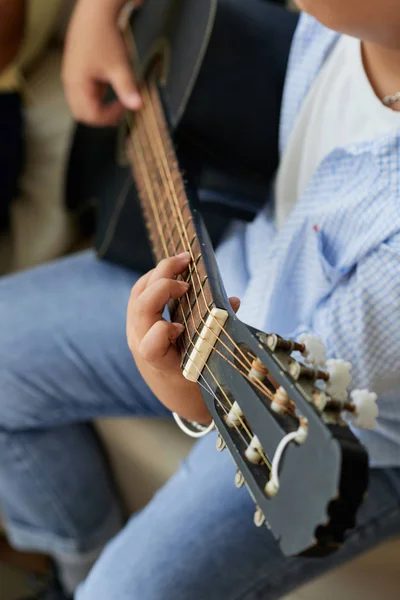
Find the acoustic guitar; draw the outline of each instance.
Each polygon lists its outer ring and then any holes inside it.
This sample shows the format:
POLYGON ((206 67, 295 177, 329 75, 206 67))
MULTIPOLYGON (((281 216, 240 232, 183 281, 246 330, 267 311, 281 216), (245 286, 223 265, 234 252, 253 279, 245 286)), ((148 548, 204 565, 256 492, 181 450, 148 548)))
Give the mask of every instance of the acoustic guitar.
POLYGON ((377 413, 376 396, 365 390, 348 393, 350 364, 340 360, 325 361, 325 349, 319 340, 307 335, 296 341, 259 331, 242 323, 232 311, 218 269, 207 231, 197 209, 196 190, 184 178, 172 139, 172 133, 185 109, 210 38, 216 9, 216 0, 146 0, 143 6, 132 14, 124 33, 143 100, 143 110, 127 116, 124 144, 137 189, 155 261, 187 251, 193 260, 183 278, 191 284, 185 297, 169 304, 171 319, 184 325, 185 331, 178 340, 183 375, 200 386, 206 404, 213 418, 212 426, 206 429, 194 423, 187 423, 175 415, 177 422, 188 433, 197 438, 215 427, 218 431, 217 451, 228 449, 237 466, 236 487, 246 485, 255 503, 254 525, 270 527, 284 555, 323 556, 336 550, 343 542, 346 531, 354 526, 356 514, 367 490, 369 456, 348 425, 351 421, 358 426, 372 426, 377 413))

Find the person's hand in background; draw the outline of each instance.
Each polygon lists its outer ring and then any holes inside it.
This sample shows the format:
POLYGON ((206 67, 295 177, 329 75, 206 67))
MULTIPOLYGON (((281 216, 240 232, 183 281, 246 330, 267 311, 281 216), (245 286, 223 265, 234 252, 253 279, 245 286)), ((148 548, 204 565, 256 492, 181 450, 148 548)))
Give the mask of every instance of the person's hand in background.
MULTIPOLYGON (((141 99, 136 86, 124 41, 118 23, 119 14, 126 0, 78 0, 68 31, 64 56, 62 75, 66 96, 73 115, 78 121, 95 126, 105 126, 114 124, 121 118, 124 109, 137 110, 141 105, 141 99), (103 101, 109 84, 113 88, 118 100, 107 104, 103 101)), ((143 0, 137 0, 130 5, 140 5, 143 0)))

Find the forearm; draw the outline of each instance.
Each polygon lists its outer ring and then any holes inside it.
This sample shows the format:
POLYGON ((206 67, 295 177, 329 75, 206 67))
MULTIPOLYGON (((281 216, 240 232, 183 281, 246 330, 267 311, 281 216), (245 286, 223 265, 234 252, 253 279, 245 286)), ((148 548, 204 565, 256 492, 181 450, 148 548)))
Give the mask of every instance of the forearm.
POLYGON ((0 0, 0 72, 5 69, 18 53, 23 38, 25 19, 25 0, 0 0))

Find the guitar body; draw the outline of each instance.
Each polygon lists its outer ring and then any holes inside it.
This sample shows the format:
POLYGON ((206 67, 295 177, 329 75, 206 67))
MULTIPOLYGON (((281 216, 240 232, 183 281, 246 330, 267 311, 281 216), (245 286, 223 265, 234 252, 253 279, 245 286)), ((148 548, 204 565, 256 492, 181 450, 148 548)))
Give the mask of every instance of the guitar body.
MULTIPOLYGON (((165 70, 160 82, 160 93, 167 118, 181 157, 190 155, 194 149, 201 154, 183 168, 196 179, 199 207, 215 247, 232 218, 252 220, 264 202, 278 162, 278 132, 280 110, 286 67, 292 38, 297 24, 297 16, 267 2, 251 0, 244 4, 239 0, 170 2, 149 0, 131 19, 131 27, 135 30, 137 49, 143 63, 135 65, 140 75, 157 52, 165 57, 165 70), (265 113, 265 118, 256 121, 253 115, 265 113), (168 18, 170 9, 174 15, 173 19, 168 18), (238 72, 242 74, 238 88, 238 72), (275 61, 271 61, 271 54, 276 55, 275 61), (245 26, 250 19, 252 27, 245 26), (183 7, 182 17, 178 9, 183 7)), ((123 122, 120 127, 96 128, 78 124, 72 141, 66 186, 67 205, 87 236, 95 233, 95 244, 99 257, 141 272, 153 267, 153 259, 125 152, 126 127, 123 122)))
MULTIPOLYGON (((119 127, 93 128, 78 124, 71 147, 66 184, 67 207, 79 220, 84 234, 91 234, 95 229, 95 246, 99 257, 129 268, 137 272, 144 272, 155 266, 134 184, 125 154, 126 125, 123 121, 119 127)), ((213 26, 217 4, 216 0, 147 0, 143 9, 132 14, 129 26, 134 32, 141 67, 135 66, 139 77, 157 57, 164 64, 160 88, 171 126, 175 127, 178 123, 197 77, 213 26)), ((213 243, 217 243, 229 220, 221 215, 214 215, 207 220, 213 243)), ((128 50, 132 54, 128 39, 128 50)))

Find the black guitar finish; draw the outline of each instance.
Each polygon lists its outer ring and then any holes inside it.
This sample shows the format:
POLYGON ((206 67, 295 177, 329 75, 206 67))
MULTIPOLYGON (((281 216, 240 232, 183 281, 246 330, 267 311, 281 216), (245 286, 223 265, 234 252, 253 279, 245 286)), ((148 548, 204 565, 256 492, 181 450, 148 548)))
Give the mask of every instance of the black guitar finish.
MULTIPOLYGON (((184 165, 185 171, 196 177, 196 187, 200 190, 199 207, 215 246, 231 218, 252 220, 265 200, 278 163, 278 132, 281 101, 290 44, 297 22, 297 16, 268 1, 256 0, 218 0, 214 25, 205 57, 189 101, 177 128, 178 108, 183 108, 183 98, 190 90, 193 78, 188 66, 184 67, 177 51, 182 48, 188 65, 197 65, 194 46, 190 41, 188 53, 185 41, 175 42, 176 71, 183 80, 179 82, 180 96, 169 82, 160 92, 180 156, 190 157, 190 162, 184 165)), ((80 222, 86 236, 96 230, 95 246, 100 257, 141 272, 154 266, 142 219, 135 186, 121 148, 126 132, 124 127, 93 128, 78 124, 71 148, 66 191, 68 209, 80 222)), ((139 29, 135 19, 165 39, 161 13, 182 3, 150 0, 132 19, 133 26, 139 29), (152 22, 157 14, 158 21, 156 25, 152 22)), ((207 21, 206 10, 213 10, 213 3, 193 0, 184 4, 196 5, 191 18, 207 28, 212 18, 212 11, 207 21)), ((145 47, 144 35, 150 41, 150 35, 138 32, 141 57, 152 55, 145 47)), ((189 36, 177 28, 181 18, 166 37, 181 35, 183 41, 189 36)), ((199 51, 204 45, 198 31, 195 40, 199 51)), ((174 78, 175 61, 171 59, 169 75, 174 78)), ((163 43, 152 40, 150 46, 162 49, 163 43)), ((163 22, 168 26, 169 21, 166 16, 163 22)))
POLYGON ((139 10, 137 14, 132 16, 132 30, 138 52, 139 62, 135 64, 135 73, 146 72, 154 59, 160 57, 163 64, 163 74, 161 78, 162 97, 171 128, 174 129, 182 116, 199 73, 212 31, 217 8, 217 0, 159 0, 146 0, 145 10, 139 10))

